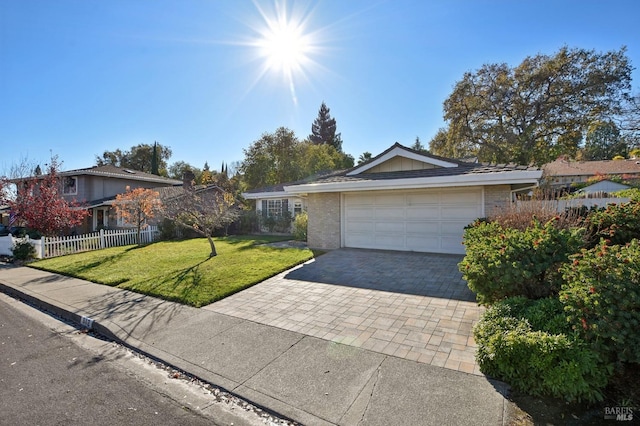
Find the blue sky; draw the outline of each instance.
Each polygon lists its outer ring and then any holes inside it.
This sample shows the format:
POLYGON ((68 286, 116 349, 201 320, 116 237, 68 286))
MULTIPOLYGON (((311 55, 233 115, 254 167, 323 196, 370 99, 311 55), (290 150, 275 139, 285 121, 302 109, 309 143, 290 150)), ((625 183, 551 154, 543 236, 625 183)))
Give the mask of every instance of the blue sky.
MULTIPOLYGON (((322 101, 327 103, 342 135, 344 150, 356 158, 366 150, 376 155, 397 141, 410 146, 418 135, 425 146, 442 125, 442 104, 464 72, 476 70, 486 63, 505 62, 513 66, 536 53, 553 54, 563 45, 605 51, 626 47, 633 66, 640 66, 639 2, 635 0, 494 0, 387 0, 264 1, 235 0, 1 0, 0 15, 0 173, 24 158, 43 165, 52 153, 60 157, 64 170, 91 166, 103 151, 158 141, 174 150, 170 162, 185 161, 201 169, 206 160, 213 169, 244 158, 243 150, 263 134, 284 126, 292 129, 301 140, 308 135, 322 101), (300 39, 282 59, 268 41, 283 31, 300 39)), ((634 72, 633 92, 640 92, 640 74, 634 72)))

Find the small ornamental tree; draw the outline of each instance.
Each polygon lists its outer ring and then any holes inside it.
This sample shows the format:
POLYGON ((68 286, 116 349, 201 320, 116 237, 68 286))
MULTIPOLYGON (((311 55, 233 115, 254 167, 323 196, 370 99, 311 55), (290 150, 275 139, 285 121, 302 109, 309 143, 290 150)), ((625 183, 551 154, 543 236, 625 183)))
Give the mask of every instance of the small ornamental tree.
POLYGON ((211 250, 209 257, 217 256, 215 244, 212 237, 215 230, 231 224, 239 217, 239 210, 236 206, 236 201, 232 194, 225 192, 217 187, 196 187, 190 186, 182 191, 179 195, 163 200, 163 213, 165 217, 174 221, 178 224, 192 230, 208 239, 211 250))
POLYGON ((141 244, 140 234, 142 229, 146 228, 148 219, 152 219, 159 210, 161 206, 158 192, 150 189, 140 188, 131 190, 128 186, 126 192, 116 196, 115 208, 117 213, 125 223, 135 226, 137 231, 137 244, 141 244))
POLYGON ((28 228, 46 236, 53 236, 65 230, 81 224, 89 212, 80 205, 76 200, 68 201, 62 197, 62 186, 59 175, 59 163, 55 155, 46 169, 47 173, 41 176, 35 176, 17 183, 15 200, 9 200, 8 204, 15 218, 28 228))

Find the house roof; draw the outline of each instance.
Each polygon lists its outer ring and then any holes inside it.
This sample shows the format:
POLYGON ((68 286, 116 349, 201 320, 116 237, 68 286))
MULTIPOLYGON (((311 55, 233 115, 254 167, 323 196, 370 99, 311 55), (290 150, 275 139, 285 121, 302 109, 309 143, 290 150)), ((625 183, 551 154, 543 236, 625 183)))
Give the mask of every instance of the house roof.
POLYGON ((395 143, 391 147, 365 163, 346 170, 333 172, 302 181, 286 183, 244 192, 245 198, 252 199, 278 197, 316 192, 335 192, 385 189, 411 189, 435 187, 516 184, 536 185, 543 171, 533 167, 502 164, 487 164, 473 163, 426 154, 395 143), (390 168, 387 172, 384 164, 389 164, 398 158, 405 159, 416 169, 411 170, 390 168))
POLYGON ((609 175, 634 174, 640 174, 640 161, 635 159, 627 160, 578 161, 575 161, 563 159, 559 159, 542 166, 544 176, 582 176, 584 175, 591 176, 599 174, 609 175))
POLYGON ((59 173, 60 176, 68 176, 87 175, 100 176, 121 179, 136 180, 155 183, 161 183, 167 185, 181 185, 183 180, 172 179, 156 175, 127 168, 119 167, 112 165, 105 165, 65 171, 59 173))
MULTIPOLYGON (((183 194, 184 190, 183 184, 178 186, 158 187, 152 189, 160 193, 160 199, 169 199, 173 198, 178 197, 183 194)), ((194 188, 195 192, 198 193, 206 191, 214 190, 218 192, 224 192, 224 190, 218 186, 214 184, 207 185, 195 185, 194 188)))
MULTIPOLYGON (((159 193, 159 199, 169 199, 177 197, 181 195, 183 190, 183 185, 174 185, 172 186, 164 186, 151 188, 149 189, 159 193)), ((82 207, 86 208, 93 208, 103 206, 111 206, 115 203, 116 195, 113 196, 91 201, 82 207)), ((208 191, 214 189, 218 191, 223 192, 221 188, 213 184, 211 185, 196 185, 195 188, 196 192, 208 191)))
POLYGON ((631 186, 620 183, 615 182, 608 180, 602 180, 591 185, 584 187, 576 192, 590 194, 602 192, 610 193, 630 188, 631 186))
POLYGON ((308 183, 313 181, 322 177, 327 177, 346 172, 344 169, 339 171, 327 172, 323 172, 301 180, 283 183, 254 189, 246 191, 242 194, 244 198, 249 199, 275 198, 282 197, 285 193, 285 187, 293 185, 308 183))
POLYGON ((314 192, 333 192, 386 189, 411 189, 435 187, 465 186, 511 184, 536 184, 543 171, 533 167, 502 164, 487 164, 471 163, 422 153, 396 143, 388 149, 364 164, 355 167, 347 171, 320 178, 305 184, 285 185, 284 190, 289 193, 298 194, 314 192), (428 168, 420 168, 413 170, 401 170, 381 171, 377 167, 395 158, 400 157, 426 164, 428 168))

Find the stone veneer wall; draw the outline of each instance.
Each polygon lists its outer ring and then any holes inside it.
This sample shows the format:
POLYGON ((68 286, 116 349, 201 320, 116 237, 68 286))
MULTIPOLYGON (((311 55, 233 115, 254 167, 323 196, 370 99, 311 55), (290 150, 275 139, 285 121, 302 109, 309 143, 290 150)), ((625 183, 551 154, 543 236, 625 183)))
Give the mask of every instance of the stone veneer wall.
POLYGON ((335 249, 340 248, 341 244, 340 203, 341 198, 339 193, 319 193, 317 194, 309 194, 307 198, 308 223, 307 238, 309 247, 319 249, 335 249))
POLYGON ((497 185, 493 186, 484 186, 484 200, 485 216, 489 216, 496 211, 508 207, 509 203, 510 203, 511 189, 510 185, 497 185))

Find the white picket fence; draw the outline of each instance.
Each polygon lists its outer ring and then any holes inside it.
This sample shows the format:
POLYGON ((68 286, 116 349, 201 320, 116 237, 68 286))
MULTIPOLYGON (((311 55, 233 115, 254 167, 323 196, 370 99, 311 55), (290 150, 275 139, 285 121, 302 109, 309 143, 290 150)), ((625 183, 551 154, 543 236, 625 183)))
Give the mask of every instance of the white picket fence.
MULTIPOLYGON (((112 247, 137 244, 137 229, 119 229, 117 230, 102 230, 92 233, 72 236, 56 237, 43 237, 37 240, 26 237, 24 238, 34 246, 37 258, 47 258, 87 251, 97 250, 112 247)), ((158 226, 149 226, 142 230, 140 236, 140 244, 145 244, 153 242, 158 239, 159 233, 158 226)), ((0 237, 0 255, 12 255, 11 250, 16 242, 24 240, 21 238, 17 238, 10 236, 0 237)))

